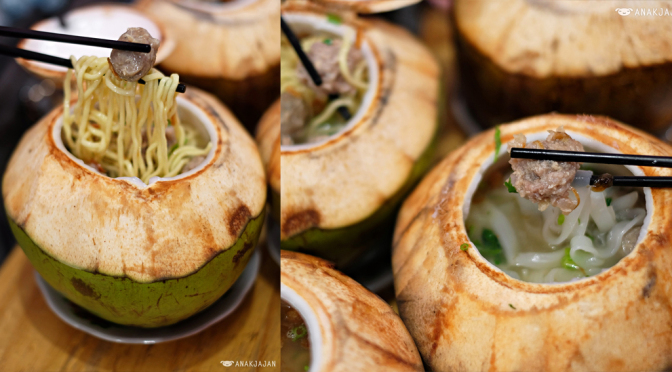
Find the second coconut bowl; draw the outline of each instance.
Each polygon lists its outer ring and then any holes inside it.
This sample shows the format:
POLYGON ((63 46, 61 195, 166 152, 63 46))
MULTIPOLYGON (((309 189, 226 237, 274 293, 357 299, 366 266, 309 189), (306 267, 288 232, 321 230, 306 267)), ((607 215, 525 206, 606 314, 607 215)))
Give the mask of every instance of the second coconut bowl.
POLYGON ((333 261, 341 269, 354 262, 362 253, 377 243, 389 241, 395 211, 403 198, 429 166, 433 152, 433 146, 437 125, 437 101, 439 90, 439 68, 433 56, 421 43, 404 30, 383 21, 371 19, 364 20, 351 13, 339 13, 337 24, 329 20, 334 18, 332 11, 313 4, 288 2, 283 8, 283 16, 296 33, 320 31, 338 35, 348 32, 357 32, 361 41, 361 49, 368 68, 369 86, 359 108, 341 131, 327 138, 314 143, 281 146, 281 248, 305 252, 333 261))

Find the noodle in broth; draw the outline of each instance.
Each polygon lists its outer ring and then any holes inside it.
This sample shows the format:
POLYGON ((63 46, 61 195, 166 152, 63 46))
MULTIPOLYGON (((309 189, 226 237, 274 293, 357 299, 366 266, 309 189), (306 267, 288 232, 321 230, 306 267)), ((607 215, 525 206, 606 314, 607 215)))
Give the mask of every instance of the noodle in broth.
POLYGON ((613 187, 601 192, 592 191, 589 187, 576 188, 581 201, 572 212, 564 216, 557 207, 550 206, 542 212, 535 203, 522 198, 516 193, 511 193, 503 184, 508 177, 496 176, 497 172, 488 177, 500 180, 492 183, 496 187, 478 187, 468 216, 465 222, 470 239, 483 257, 512 277, 525 281, 539 283, 554 283, 571 281, 598 274, 612 266, 633 250, 646 214, 644 196, 641 190, 613 187))

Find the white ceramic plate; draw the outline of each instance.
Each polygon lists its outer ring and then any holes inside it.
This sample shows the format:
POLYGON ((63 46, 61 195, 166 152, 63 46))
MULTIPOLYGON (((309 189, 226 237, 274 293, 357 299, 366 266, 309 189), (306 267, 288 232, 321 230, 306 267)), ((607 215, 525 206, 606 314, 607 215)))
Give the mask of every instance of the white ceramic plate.
POLYGON ((260 252, 256 250, 243 272, 230 289, 218 300, 209 307, 191 317, 170 326, 155 328, 143 328, 119 325, 96 317, 85 310, 69 301, 55 290, 35 271, 35 275, 38 286, 51 310, 65 322, 75 328, 106 341, 129 344, 154 344, 179 339, 193 335, 224 319, 236 309, 253 286, 259 270, 261 258, 260 252))

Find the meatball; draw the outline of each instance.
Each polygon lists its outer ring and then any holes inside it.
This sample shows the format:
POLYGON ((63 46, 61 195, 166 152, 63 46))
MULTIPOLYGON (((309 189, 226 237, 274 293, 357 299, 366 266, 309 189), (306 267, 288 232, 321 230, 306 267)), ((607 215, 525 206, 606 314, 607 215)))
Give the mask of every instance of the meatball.
MULTIPOLYGON (((547 160, 517 159, 511 158, 510 163, 514 172, 511 177, 511 182, 518 192, 520 196, 539 204, 539 210, 543 211, 550 205, 557 207, 565 214, 570 213, 579 203, 575 200, 570 199, 570 191, 574 191, 571 184, 580 166, 579 162, 559 162, 547 160)), ((549 131, 549 136, 543 141, 535 141, 527 145, 525 135, 514 135, 514 141, 509 144, 509 153, 511 148, 518 147, 537 149, 562 150, 567 151, 584 151, 582 144, 568 136, 562 127, 555 131, 549 131)))
MULTIPOLYGON (((352 94, 356 92, 356 88, 346 81, 342 74, 339 66, 338 55, 341 48, 342 40, 335 39, 328 44, 324 42, 316 42, 311 45, 307 53, 307 55, 322 79, 322 86, 316 87, 305 68, 301 63, 297 68, 297 73, 302 82, 317 91, 326 95, 333 94, 352 94)), ((349 70, 352 71, 363 58, 361 51, 355 48, 351 48, 347 58, 349 70)))
POLYGON ((114 49, 111 53, 109 60, 111 66, 113 70, 121 79, 129 81, 137 81, 145 75, 154 65, 156 58, 156 54, 160 43, 158 39, 152 38, 150 34, 144 28, 129 28, 126 32, 120 36, 119 41, 134 42, 134 43, 149 44, 151 47, 151 52, 147 53, 125 51, 114 49))

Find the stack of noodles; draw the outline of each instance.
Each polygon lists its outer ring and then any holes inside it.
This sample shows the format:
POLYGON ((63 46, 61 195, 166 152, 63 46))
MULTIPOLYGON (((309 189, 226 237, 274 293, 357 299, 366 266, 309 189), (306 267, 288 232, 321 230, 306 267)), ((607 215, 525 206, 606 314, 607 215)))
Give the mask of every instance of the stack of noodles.
MULTIPOLYGON (((212 145, 208 143, 204 148, 198 148, 197 133, 190 127, 181 125, 176 103, 176 91, 180 77, 176 74, 167 77, 153 67, 143 78, 145 85, 120 79, 110 68, 106 57, 85 56, 78 60, 72 57, 77 89, 77 100, 71 110, 70 106, 72 94, 69 84, 64 85, 63 140, 71 153, 99 171, 113 177, 137 177, 147 184, 152 177, 172 177, 178 175, 192 158, 207 155, 212 145), (166 135, 169 126, 173 125, 176 143, 169 147, 166 135)), ((65 81, 70 81, 73 70, 69 70, 65 81)))
POLYGON ((537 205, 502 187, 488 193, 484 201, 474 204, 466 222, 472 241, 481 236, 484 229, 491 229, 497 237, 503 251, 503 261, 494 263, 510 276, 532 282, 543 283, 564 282, 598 274, 612 266, 633 249, 646 214, 643 197, 640 192, 611 189, 601 192, 592 191, 589 187, 577 188, 580 203, 570 214, 561 217, 559 208, 550 207, 542 212, 538 210, 537 205), (567 261, 579 269, 567 269, 567 261))

